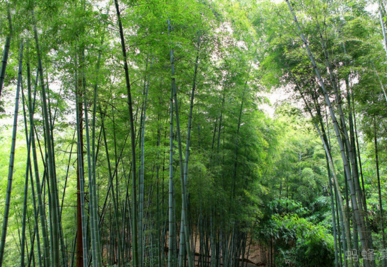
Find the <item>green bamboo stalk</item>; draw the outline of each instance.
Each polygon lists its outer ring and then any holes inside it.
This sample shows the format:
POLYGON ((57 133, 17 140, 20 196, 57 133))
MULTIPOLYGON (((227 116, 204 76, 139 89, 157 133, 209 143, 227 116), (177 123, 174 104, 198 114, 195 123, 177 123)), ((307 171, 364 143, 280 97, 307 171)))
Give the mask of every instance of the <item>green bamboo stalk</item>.
POLYGON ((19 68, 17 85, 15 101, 14 117, 13 124, 12 138, 10 158, 9 164, 8 181, 7 187, 5 207, 4 214, 1 239, 0 248, 0 267, 2 266, 3 262, 5 245, 7 230, 9 214, 11 194, 12 188, 13 175, 15 152, 16 141, 17 127, 18 114, 19 104, 19 97, 20 89, 22 81, 22 72, 23 50, 23 41, 22 39, 20 45, 19 64, 19 68))
POLYGON ((6 69, 8 58, 11 41, 12 33, 13 30, 12 27, 11 17, 9 4, 8 3, 7 12, 9 24, 9 29, 10 33, 9 34, 6 38, 5 44, 4 46, 2 62, 0 72, 0 98, 3 87, 5 76, 6 69))
MULTIPOLYGON (((159 175, 160 167, 159 163, 160 155, 159 148, 160 150, 161 129, 161 125, 158 129, 157 134, 158 138, 157 139, 157 157, 156 178, 157 183, 156 202, 156 219, 157 239, 157 259, 158 267, 162 267, 162 252, 161 241, 162 229, 160 219, 161 221, 160 214, 161 211, 160 206, 159 196, 160 194, 160 184, 159 175)), ((158 113, 158 124, 160 120, 160 115, 158 113)))
MULTIPOLYGON (((32 101, 31 88, 30 66, 29 57, 29 52, 27 55, 27 82, 28 96, 29 118, 30 128, 29 149, 28 154, 30 158, 30 150, 32 147, 32 152, 34 152, 34 142, 33 121, 33 115, 35 111, 35 108, 38 78, 39 73, 37 69, 36 74, 34 92, 33 100, 32 101)), ((40 238, 38 222, 39 212, 38 208, 36 206, 36 198, 33 180, 32 168, 31 159, 29 159, 30 165, 29 172, 30 170, 31 187, 33 203, 35 220, 35 227, 37 243, 37 247, 39 266, 43 266, 41 254, 40 238)), ((43 228, 43 223, 42 226, 43 228)), ((30 266, 30 261, 29 264, 30 266)))
POLYGON ((44 82, 43 68, 42 63, 41 54, 38 35, 34 13, 34 11, 32 8, 31 12, 34 28, 34 35, 36 46, 37 55, 38 61, 38 67, 40 74, 41 92, 43 107, 43 116, 45 128, 45 132, 48 158, 47 160, 48 170, 48 179, 50 188, 49 189, 51 196, 49 204, 50 215, 52 224, 50 228, 50 232, 52 229, 52 235, 50 240, 52 241, 52 266, 60 266, 60 255, 59 242, 58 237, 60 237, 60 227, 59 210, 59 206, 57 200, 57 186, 55 178, 55 174, 54 159, 50 126, 48 113, 46 92, 44 82))
MULTIPOLYGON (((124 144, 117 161, 116 163, 116 167, 113 173, 112 177, 112 181, 113 181, 115 176, 117 175, 118 169, 119 164, 122 159, 123 155, 123 152, 128 138, 130 134, 131 133, 128 133, 125 139, 124 144)), ((113 186, 113 184, 109 183, 108 191, 107 192, 105 198, 104 204, 102 207, 101 216, 100 214, 100 219, 99 223, 101 223, 104 216, 105 210, 106 210, 107 200, 108 202, 110 192, 113 186)))
POLYGON ((70 267, 73 267, 74 265, 74 263, 76 244, 78 232, 76 230, 75 235, 73 246, 71 256, 72 254, 71 258, 70 267))
MULTIPOLYGON (((60 256, 61 262, 61 267, 67 267, 66 247, 65 246, 63 232, 61 216, 61 208, 59 202, 59 196, 58 192, 56 172, 55 157, 56 153, 55 153, 54 130, 54 123, 58 109, 58 104, 56 107, 54 112, 54 116, 52 116, 51 101, 48 77, 48 74, 46 77, 47 91, 48 113, 50 136, 47 136, 51 139, 47 140, 51 143, 52 151, 52 157, 53 177, 52 179, 54 182, 53 192, 52 195, 54 199, 53 203, 55 203, 55 210, 57 218, 58 224, 60 248, 61 258, 60 256)), ((59 96, 61 92, 60 90, 59 96)))
MULTIPOLYGON (((42 191, 39 176, 38 160, 36 151, 35 136, 38 137, 36 130, 35 129, 35 134, 32 134, 31 139, 32 147, 32 151, 34 166, 35 179, 37 191, 38 199, 38 212, 40 219, 42 229, 43 239, 43 247, 44 245, 43 253, 44 261, 44 266, 49 266, 50 259, 49 258, 49 245, 47 225, 46 220, 46 216, 43 199, 42 198, 42 191)), ((37 70, 35 85, 35 92, 34 99, 36 99, 36 94, 38 82, 39 74, 39 70, 37 70)), ((33 120, 32 113, 30 113, 30 127, 34 130, 34 125, 33 120)), ((44 179, 46 172, 44 172, 43 180, 42 184, 44 184, 44 179)), ((29 94, 29 102, 30 100, 30 92, 29 94)), ((43 165, 45 162, 43 159, 43 165)))
MULTIPOLYGON (((143 235, 144 227, 143 223, 144 217, 143 213, 144 207, 143 209, 144 203, 144 167, 143 156, 144 150, 143 143, 145 139, 144 137, 145 133, 144 126, 145 128, 145 122, 144 111, 146 103, 146 99, 147 95, 145 95, 146 82, 146 78, 144 76, 144 88, 143 92, 144 98, 142 107, 141 111, 140 128, 140 145, 139 143, 140 149, 140 157, 139 180, 139 223, 138 228, 139 234, 138 232, 139 252, 139 266, 143 266, 144 259, 143 261, 144 254, 143 245, 143 235)), ((147 64, 148 58, 145 65, 147 70, 147 64)))
POLYGON ((382 30, 383 36, 383 45, 387 56, 387 42, 386 31, 385 26, 383 21, 382 6, 381 2, 382 1, 378 0, 379 8, 378 7, 379 14, 379 18, 382 30))
MULTIPOLYGON (((25 125, 25 132, 27 144, 27 164, 25 177, 26 177, 25 183, 24 194, 23 214, 22 231, 21 254, 21 266, 25 266, 24 258, 25 236, 25 225, 27 209, 28 185, 28 176, 30 173, 31 181, 31 185, 33 201, 34 212, 35 218, 35 231, 37 231, 38 254, 39 266, 42 266, 41 260, 40 241, 38 223, 38 212, 36 208, 34 187, 33 182, 31 162, 31 143, 33 136, 33 128, 31 123, 30 126, 30 132, 28 137, 27 121, 25 107, 25 99, 24 94, 22 89, 23 109, 23 113, 25 125)), ((30 122, 33 117, 35 107, 36 87, 35 85, 33 104, 31 98, 31 88, 30 69, 29 58, 27 53, 27 80, 28 96, 29 106, 30 122)), ((38 79, 38 71, 36 77, 38 79)))
MULTIPOLYGON (((379 164, 378 149, 377 132, 376 121, 374 116, 374 137, 375 155, 375 159, 377 175, 378 189, 378 194, 380 210, 381 232, 382 230, 382 246, 385 251, 386 249, 386 241, 384 225, 384 219, 383 212, 382 197, 381 188, 380 177, 379 164)), ((383 267, 387 266, 387 261, 384 257, 383 262, 383 267)))
MULTIPOLYGON (((30 242, 31 248, 30 252, 28 252, 28 246, 27 249, 27 255, 29 254, 28 259, 28 267, 30 267, 32 262, 34 266, 36 266, 35 261, 35 254, 34 245, 35 237, 37 229, 35 226, 33 234, 32 232, 30 222, 30 216, 28 219, 29 232, 30 236, 30 242)), ((40 267, 42 266, 39 261, 39 265, 40 267)), ((39 251, 38 254, 39 256, 39 251)), ((31 173, 32 175, 32 172, 31 173)))
MULTIPOLYGON (((32 131, 32 127, 30 130, 30 136, 28 136, 28 131, 26 114, 25 107, 25 99, 23 91, 23 87, 21 85, 22 97, 23 114, 24 120, 25 132, 27 147, 27 160, 25 176, 24 189, 23 209, 22 222, 21 244, 21 266, 23 267, 25 266, 25 262, 26 232, 26 222, 27 210, 28 188, 28 182, 30 166, 30 143, 32 131)), ((28 251, 27 254, 28 256, 28 251)))
MULTIPOLYGON (((50 93, 48 76, 47 74, 46 79, 47 91, 46 89, 47 95, 48 120, 49 122, 48 129, 50 132, 50 136, 45 136, 46 142, 50 142, 52 150, 51 155, 52 153, 51 163, 52 161, 52 168, 53 178, 51 178, 54 182, 53 193, 49 193, 53 196, 52 201, 55 205, 55 211, 57 214, 57 219, 59 231, 59 236, 61 259, 61 264, 63 267, 67 266, 66 248, 64 241, 63 230, 61 220, 61 210, 59 202, 59 196, 58 192, 56 172, 55 157, 56 153, 55 153, 54 130, 54 124, 58 109, 58 104, 56 107, 54 112, 54 116, 52 116, 51 100, 50 93)), ((62 90, 58 93, 60 94, 62 90)))
MULTIPOLYGON (((315 119, 311 109, 302 91, 300 86, 297 85, 296 87, 300 94, 305 104, 308 111, 312 118, 312 120, 317 131, 318 132, 323 144, 329 164, 331 165, 331 169, 333 178, 333 183, 335 186, 337 198, 339 201, 339 209, 341 216, 342 222, 342 226, 344 225, 345 230, 343 234, 345 240, 344 245, 344 250, 346 251, 351 249, 350 240, 350 230, 346 223, 343 222, 348 222, 344 211, 344 207, 342 201, 342 197, 340 191, 340 186, 339 186, 334 165, 332 158, 328 141, 326 137, 324 127, 322 133, 315 119)), ((350 266, 352 266, 351 264, 350 262, 350 266)), ((321 113, 320 116, 321 118, 321 113)))
MULTIPOLYGON (((93 99, 92 125, 92 164, 93 162, 92 169, 93 185, 94 189, 93 194, 95 206, 95 210, 94 223, 96 227, 96 232, 99 233, 99 227, 99 222, 97 218, 98 216, 98 200, 96 192, 96 169, 97 155, 95 149, 95 142, 96 120, 96 111, 98 94, 97 93, 98 85, 98 81, 100 65, 102 52, 102 48, 99 51, 96 69, 96 78, 94 86, 93 99)), ((97 251, 101 251, 100 246, 101 242, 99 234, 97 234, 97 251)), ((98 262, 102 264, 102 259, 99 253, 98 258, 99 256, 98 262)), ((103 45, 104 39, 104 35, 101 40, 101 46, 103 45)))
MULTIPOLYGON (((197 72, 198 68, 199 61, 200 43, 200 35, 198 38, 198 54, 195 61, 194 75, 193 80, 193 84, 191 93, 190 106, 189 115, 187 136, 186 147, 185 157, 184 172, 184 187, 187 195, 188 194, 187 192, 188 168, 190 149, 190 141, 192 125, 192 117, 194 101, 196 85, 197 72)), ((180 250, 181 252, 179 256, 179 266, 182 266, 183 262, 184 250, 184 230, 181 232, 180 239, 180 250)), ((184 228, 184 218, 182 213, 181 222, 181 229, 185 229, 184 228)))
MULTIPOLYGON (((91 246, 92 262, 94 267, 98 267, 100 264, 100 258, 98 254, 97 235, 98 236, 96 222, 98 221, 94 218, 97 216, 97 203, 95 203, 95 183, 93 180, 93 176, 92 156, 90 148, 90 143, 89 124, 87 107, 86 92, 86 82, 84 70, 84 65, 82 63, 83 72, 82 70, 83 97, 84 113, 85 121, 86 137, 87 145, 86 143, 87 151, 88 170, 89 186, 89 192, 90 198, 89 206, 90 222, 91 242, 91 246)), ((83 54, 82 56, 82 62, 84 63, 83 54)))
MULTIPOLYGON (((297 27, 300 35, 307 51, 317 77, 321 88, 324 94, 324 97, 329 109, 334 126, 338 143, 339 143, 341 154, 347 176, 349 187, 351 194, 351 200, 356 219, 356 223, 358 224, 358 228, 362 230, 359 231, 362 247, 363 249, 367 250, 368 245, 365 241, 364 236, 365 232, 363 232, 364 228, 364 218, 360 213, 356 197, 356 194, 354 186, 351 180, 351 174, 347 157, 344 150, 344 145, 341 139, 340 132, 336 117, 323 80, 318 69, 313 56, 310 50, 307 42, 303 34, 294 12, 290 4, 289 0, 286 0, 290 11, 297 27)), ((368 261, 365 261, 365 266, 368 267, 368 261)))
POLYGON ((340 251, 338 250, 337 243, 336 225, 335 212, 334 199, 333 188, 333 184, 331 180, 331 176, 330 172, 329 161, 327 154, 326 156, 327 165, 327 169, 329 184, 329 188, 330 192, 332 216, 333 226, 333 232, 335 251, 335 267, 338 267, 338 254, 340 251))
POLYGON ((4 47, 3 54, 2 63, 0 71, 0 97, 1 95, 1 94, 4 82, 5 74, 7 63, 10 46, 11 40, 11 36, 7 36, 6 39, 6 41, 4 47))
MULTIPOLYGON (((364 182, 364 178, 363 173, 361 156, 360 151, 360 147, 358 139, 357 126, 356 117, 355 106, 356 105, 352 104, 353 122, 353 127, 355 138, 355 144, 356 142, 355 148, 358 160, 357 161, 359 165, 360 174, 362 185, 362 189, 364 193, 363 195, 364 209, 365 212, 368 213, 367 203, 365 191, 364 182)), ((370 224, 368 216, 366 216, 366 224, 368 229, 370 229, 370 224)), ((373 234, 369 233, 370 246, 372 249, 372 235, 373 234)), ((353 90, 351 93, 352 103, 355 103, 353 90)))
POLYGON ((139 265, 138 253, 137 226, 137 201, 136 170, 136 165, 135 142, 135 134, 133 114, 133 105, 131 93, 131 88, 129 76, 127 59, 125 41, 123 33, 123 29, 121 20, 119 7, 118 0, 115 0, 115 4, 119 28, 123 56, 126 85, 128 97, 128 102, 130 121, 131 141, 132 163, 132 170, 133 174, 132 176, 133 180, 132 187, 132 203, 133 207, 132 209, 133 217, 132 215, 133 225, 132 237, 133 261, 133 266, 138 267, 139 265))
MULTIPOLYGON (((336 198, 334 191, 337 195, 337 191, 333 189, 335 189, 334 183, 332 181, 330 166, 330 162, 329 161, 328 156, 326 153, 327 173, 328 173, 329 187, 331 198, 331 207, 333 222, 333 232, 335 248, 335 266, 337 267, 339 263, 338 262, 338 254, 341 253, 338 249, 337 244, 336 225, 336 221, 335 216, 336 218, 335 209, 335 203, 334 198, 336 198)), ((316 94, 312 94, 312 98, 314 102, 315 108, 317 112, 317 118, 320 124, 322 132, 322 137, 325 141, 326 144, 328 144, 328 140, 325 129, 323 121, 323 117, 321 113, 321 109, 318 102, 318 98, 316 94)), ((299 84, 296 82, 296 87, 300 93, 308 110, 311 115, 312 113, 299 84)), ((296 80, 296 76, 295 78, 293 74, 291 74, 294 78, 296 80)), ((316 117, 312 117, 313 120, 316 117)), ((330 149, 329 146, 328 149, 330 149)), ((328 120, 327 123, 328 125, 328 120)))
MULTIPOLYGON (((329 71, 329 78, 333 87, 336 97, 337 101, 337 105, 342 126, 342 131, 346 146, 348 151, 347 152, 348 156, 347 160, 351 163, 351 173, 353 177, 353 183, 356 191, 355 195, 357 196, 358 200, 358 215, 356 219, 357 225, 354 230, 358 229, 361 231, 359 233, 363 249, 367 250, 368 246, 368 243, 370 243, 372 249, 372 242, 369 242, 365 222, 363 215, 363 211, 362 192, 359 183, 359 179, 355 152, 353 148, 353 144, 351 144, 351 139, 349 138, 343 110, 342 111, 340 88, 336 85, 336 81, 333 76, 333 72, 325 42, 320 30, 319 24, 317 21, 317 31, 318 29, 325 60, 325 64, 329 71)), ((352 137, 353 135, 353 130, 351 126, 352 118, 351 111, 349 115, 350 125, 350 131, 352 137)), ((345 43, 343 43, 344 52, 346 55, 345 43)), ((349 88, 348 81, 346 78, 347 89, 349 88)), ((355 243, 357 246, 358 242, 355 243)), ((358 248, 355 246, 356 250, 358 248)), ((350 101, 349 104, 350 107, 350 101)))
MULTIPOLYGON (((37 249, 38 257, 39 267, 42 267, 43 265, 41 254, 41 250, 40 239, 38 222, 39 220, 38 208, 36 206, 36 200, 32 173, 32 167, 30 167, 30 173, 31 185, 33 202, 34 210, 35 223, 34 232, 31 243, 31 253, 32 253, 34 245, 35 237, 36 235, 37 245, 37 249)), ((30 255, 28 262, 28 267, 31 265, 31 257, 30 255)))
MULTIPOLYGON (((104 124, 104 120, 103 117, 101 121, 102 125, 103 137, 105 148, 105 152, 107 160, 109 177, 109 189, 111 186, 113 206, 114 216, 115 225, 117 232, 119 228, 118 223, 118 215, 117 200, 114 192, 113 177, 111 169, 110 159, 107 142, 106 136, 106 132, 104 124)), ((118 237, 117 235, 119 243, 120 238, 119 234, 118 237)), ((119 248, 119 253, 121 253, 120 246, 119 248)))
POLYGON ((74 131, 73 137, 70 150, 68 162, 66 172, 65 182, 62 195, 62 199, 60 207, 60 214, 62 215, 63 208, 65 195, 67 186, 69 172, 73 150, 73 143, 74 145, 76 131, 74 131))
POLYGON ((175 223, 174 224, 173 215, 173 135, 174 137, 173 130, 173 91, 171 88, 170 105, 170 141, 169 162, 169 202, 168 209, 169 232, 168 253, 168 267, 172 267, 174 266, 172 257, 173 257, 172 253, 173 239, 173 231, 175 223))
MULTIPOLYGON (((143 220, 144 214, 143 216, 144 194, 144 175, 145 171, 144 167, 145 163, 144 156, 145 152, 144 150, 145 144, 144 146, 145 138, 145 123, 147 106, 147 102, 149 87, 149 83, 150 75, 148 75, 148 79, 144 85, 144 91, 143 93, 144 97, 143 110, 141 116, 141 137, 140 146, 141 152, 140 156, 141 162, 140 172, 139 187, 140 191, 139 202, 139 234, 138 238, 139 242, 139 262, 141 267, 144 261, 143 238, 143 220)), ((152 68, 153 62, 152 58, 151 68, 152 68)), ((147 70, 147 65, 146 68, 147 70)))
MULTIPOLYGON (((184 169, 182 151, 182 147, 179 114, 177 96, 177 91, 176 87, 175 76, 173 48, 170 48, 171 75, 171 86, 172 88, 175 107, 177 135, 179 156, 180 174, 181 181, 182 207, 182 213, 183 223, 184 227, 181 230, 181 236, 184 236, 183 242, 185 243, 185 248, 187 252, 188 259, 188 263, 189 267, 193 267, 192 264, 190 245, 189 238, 188 224, 187 207, 187 198, 185 186, 184 175, 184 169)), ((168 29, 169 35, 171 31, 171 27, 170 20, 168 20, 168 29)), ((179 266, 183 266, 181 261, 179 266)), ((183 253, 182 250, 181 248, 181 253, 183 253)))

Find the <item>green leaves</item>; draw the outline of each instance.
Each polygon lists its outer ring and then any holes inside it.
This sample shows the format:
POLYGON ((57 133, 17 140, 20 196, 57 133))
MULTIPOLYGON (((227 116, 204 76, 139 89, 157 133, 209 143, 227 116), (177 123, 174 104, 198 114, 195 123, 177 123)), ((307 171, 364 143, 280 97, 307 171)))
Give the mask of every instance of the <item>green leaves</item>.
MULTIPOLYGON (((261 222, 256 226, 255 230, 258 240, 270 243, 272 240, 274 245, 280 252, 276 261, 277 266, 288 266, 289 263, 299 265, 297 264, 302 264, 305 266, 314 266, 315 264, 319 264, 319 266, 332 266, 334 257, 333 238, 323 226, 317 225, 304 218, 300 218, 297 214, 288 214, 284 215, 276 214, 271 216, 269 220, 261 222)), ((286 203, 291 211, 291 203, 286 203)), ((279 202, 272 203, 276 206, 280 203, 279 202)))

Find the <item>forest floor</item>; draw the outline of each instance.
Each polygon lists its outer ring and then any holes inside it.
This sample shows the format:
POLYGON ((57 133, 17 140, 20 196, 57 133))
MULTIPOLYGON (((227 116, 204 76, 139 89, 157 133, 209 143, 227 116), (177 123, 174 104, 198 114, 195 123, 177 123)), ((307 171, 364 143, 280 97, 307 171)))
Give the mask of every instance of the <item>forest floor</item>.
MULTIPOLYGON (((241 261, 240 259, 239 267, 252 267, 263 266, 261 267, 267 266, 267 265, 263 263, 257 264, 249 262, 241 261)), ((199 263, 199 256, 195 256, 195 266, 200 266, 199 263)))
MULTIPOLYGON (((268 266, 267 264, 267 260, 265 260, 269 258, 268 252, 269 251, 265 250, 265 247, 256 243, 252 242, 250 245, 249 241, 245 249, 245 259, 247 259, 247 265, 242 265, 242 263, 246 264, 245 260, 244 263, 240 258, 240 264, 239 266, 253 267, 260 266, 268 266)), ((199 258, 200 252, 200 248, 199 246, 200 242, 199 242, 198 241, 195 250, 195 266, 197 266, 199 258)))

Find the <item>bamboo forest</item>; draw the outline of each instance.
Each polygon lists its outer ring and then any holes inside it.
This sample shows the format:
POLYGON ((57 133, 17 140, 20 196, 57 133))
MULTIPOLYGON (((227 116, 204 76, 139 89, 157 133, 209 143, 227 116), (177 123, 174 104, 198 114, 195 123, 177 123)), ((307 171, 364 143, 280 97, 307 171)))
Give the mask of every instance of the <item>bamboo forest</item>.
POLYGON ((270 267, 387 267, 387 129, 387 0, 40 0, 1 0, 0 6, 0 267, 101 267, 270 267))

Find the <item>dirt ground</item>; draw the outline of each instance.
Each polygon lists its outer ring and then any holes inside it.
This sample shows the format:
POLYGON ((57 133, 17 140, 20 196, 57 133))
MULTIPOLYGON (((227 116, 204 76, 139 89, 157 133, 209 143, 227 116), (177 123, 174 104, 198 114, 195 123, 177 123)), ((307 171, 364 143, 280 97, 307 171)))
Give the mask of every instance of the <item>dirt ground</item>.
MULTIPOLYGON (((265 247, 253 242, 252 243, 248 242, 245 249, 245 258, 247 262, 247 267, 266 266, 268 266, 267 261, 269 257, 269 253, 265 248, 265 247)), ((197 241, 195 249, 195 253, 198 255, 200 251, 200 242, 197 241)), ((195 263, 197 262, 198 258, 198 256, 196 256, 195 259, 195 263)), ((242 265, 242 260, 240 265, 241 267, 242 265)))

